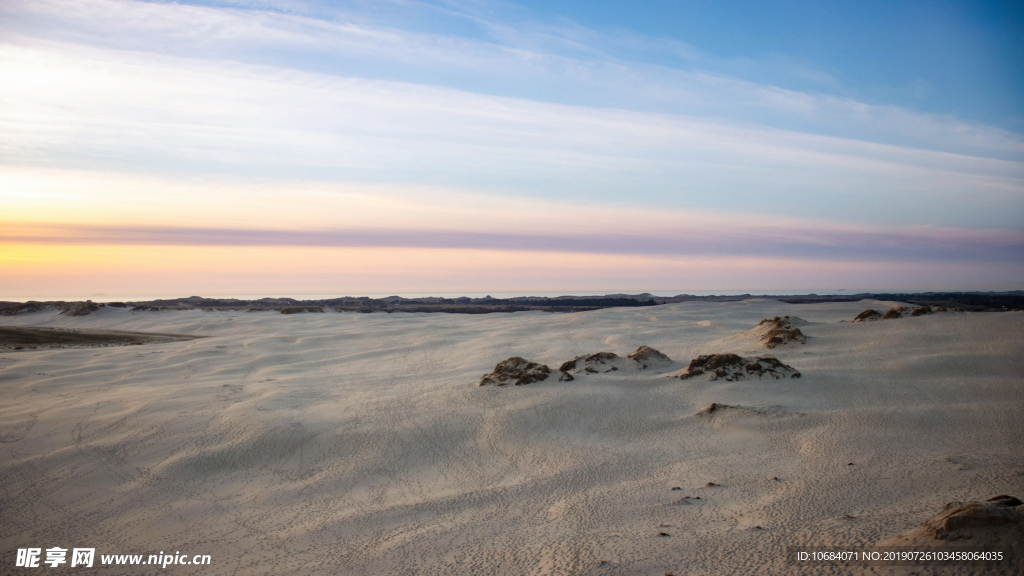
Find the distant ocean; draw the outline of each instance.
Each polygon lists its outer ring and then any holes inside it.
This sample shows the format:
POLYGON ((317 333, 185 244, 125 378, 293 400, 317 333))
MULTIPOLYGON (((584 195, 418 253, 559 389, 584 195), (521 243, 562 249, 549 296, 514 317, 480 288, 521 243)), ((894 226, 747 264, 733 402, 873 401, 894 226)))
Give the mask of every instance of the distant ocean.
MULTIPOLYGON (((864 293, 918 293, 926 290, 892 289, 822 289, 761 290, 757 289, 741 290, 660 290, 644 291, 608 290, 586 291, 570 290, 562 291, 474 292, 408 292, 368 293, 344 291, 324 293, 256 293, 144 294, 111 294, 15 295, 0 294, 0 300, 5 301, 23 302, 31 300, 42 301, 78 301, 91 300, 95 302, 136 301, 183 298, 195 295, 210 298, 232 298, 251 300, 267 297, 277 298, 286 297, 302 300, 316 300, 343 297, 357 297, 364 296, 379 298, 396 295, 408 298, 433 297, 455 298, 460 297, 481 298, 489 295, 495 298, 507 298, 527 296, 549 297, 564 296, 603 296, 609 294, 632 294, 649 293, 655 296, 673 296, 684 294, 699 296, 730 296, 747 294, 775 296, 816 294, 821 295, 838 295, 864 293)), ((941 291, 939 288, 926 291, 941 291)))

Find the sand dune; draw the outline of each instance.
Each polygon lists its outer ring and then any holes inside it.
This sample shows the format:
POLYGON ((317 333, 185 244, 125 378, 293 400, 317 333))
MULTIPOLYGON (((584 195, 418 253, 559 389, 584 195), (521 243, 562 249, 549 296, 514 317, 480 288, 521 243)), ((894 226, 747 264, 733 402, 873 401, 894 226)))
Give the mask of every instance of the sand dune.
MULTIPOLYGON (((109 307, 75 318, 50 310, 4 318, 5 325, 190 334, 206 338, 126 347, 0 351, 0 539, 7 563, 19 546, 95 546, 98 553, 143 553, 171 550, 212 555, 212 566, 167 568, 182 574, 594 574, 788 574, 787 545, 865 546, 885 542, 922 526, 949 502, 983 501, 995 494, 1024 495, 1024 313, 935 313, 888 322, 849 322, 865 308, 886 310, 900 303, 870 301, 805 305, 749 300, 723 303, 701 302, 557 315, 534 312, 495 315, 385 314, 247 314, 243 312, 162 311, 140 313, 109 307), (554 368, 575 357, 608 351, 624 362, 643 344, 684 363, 703 354, 764 355, 764 345, 741 334, 767 317, 802 317, 806 343, 779 346, 770 353, 801 372, 802 378, 764 381, 682 380, 659 368, 591 374, 567 383, 552 377, 523 386, 475 386, 498 362, 516 356, 554 368), (697 416, 713 402, 730 408, 697 416)), ((105 567, 102 574, 138 574, 139 569, 105 567)), ((825 568, 812 573, 847 574, 849 570, 825 568)))

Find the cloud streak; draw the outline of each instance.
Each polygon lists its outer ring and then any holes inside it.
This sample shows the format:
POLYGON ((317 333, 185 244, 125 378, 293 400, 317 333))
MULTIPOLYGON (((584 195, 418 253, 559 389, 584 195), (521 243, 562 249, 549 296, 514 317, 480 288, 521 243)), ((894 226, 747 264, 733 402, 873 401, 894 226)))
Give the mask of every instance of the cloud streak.
POLYGON ((997 227, 1016 227, 1024 210, 1024 163, 921 150, 755 126, 735 125, 689 117, 543 103, 468 93, 452 89, 165 57, 147 57, 104 50, 65 51, 0 46, 0 77, 6 78, 5 105, 0 111, 0 139, 5 163, 159 173, 231 174, 248 178, 302 181, 395 182, 499 191, 524 196, 613 203, 628 195, 673 208, 721 209, 726 204, 744 211, 832 218, 838 213, 853 221, 997 227), (889 209, 874 209, 884 195, 889 209), (989 206, 997 202, 1007 209, 994 213, 989 206))
POLYGON ((943 230, 926 230, 914 232, 841 231, 753 228, 741 232, 695 228, 664 235, 561 233, 512 233, 421 229, 302 230, 59 225, 36 225, 32 226, 7 226, 0 234, 0 242, 12 244, 99 245, 334 247, 361 248, 373 247, 532 252, 664 256, 716 256, 890 261, 973 262, 1016 263, 1024 259, 1024 235, 1005 233, 1001 234, 943 230))
MULTIPOLYGON (((628 34, 607 35, 567 23, 560 26, 513 19, 514 24, 499 20, 494 8, 471 10, 445 10, 418 2, 402 3, 402 10, 416 9, 438 29, 474 27, 475 32, 461 35, 403 28, 380 19, 354 2, 337 6, 314 3, 238 3, 232 8, 111 0, 96 0, 86 3, 63 0, 14 0, 1 9, 11 36, 30 43, 43 39, 67 41, 109 49, 139 51, 202 60, 217 60, 350 77, 410 82, 533 100, 589 106, 650 110, 679 115, 722 118, 908 146, 1017 160, 1024 159, 1024 142, 1019 135, 991 126, 963 121, 950 116, 923 114, 894 106, 869 104, 839 96, 794 91, 714 72, 731 64, 673 41, 628 34), (691 68, 673 67, 644 60, 652 53, 671 54, 691 68)), ((380 10, 393 17, 399 10, 380 10)))
POLYGON ((353 254, 368 250, 390 260, 358 259, 358 265, 392 267, 386 276, 395 282, 415 251, 437 252, 439 261, 472 250, 476 266, 493 274, 488 258, 542 259, 554 283, 565 260, 645 262, 635 273, 655 277, 656 262, 669 262, 665 280, 690 278, 691 266, 710 266, 723 275, 742 268, 767 278, 770 261, 811 278, 828 261, 847 272, 883 262, 892 271, 906 265, 963 277, 983 269, 1002 279, 1024 277, 1024 141, 1016 134, 991 126, 833 95, 793 91, 728 75, 726 64, 683 44, 629 34, 617 38, 570 24, 526 26, 521 19, 500 20, 489 3, 478 9, 400 3, 380 10, 416 9, 416 17, 389 20, 356 3, 246 2, 213 6, 122 0, 12 0, 0 4, 0 198, 4 206, 0 248, 50 254, 61 247, 178 248, 192 256, 228 247, 353 254))

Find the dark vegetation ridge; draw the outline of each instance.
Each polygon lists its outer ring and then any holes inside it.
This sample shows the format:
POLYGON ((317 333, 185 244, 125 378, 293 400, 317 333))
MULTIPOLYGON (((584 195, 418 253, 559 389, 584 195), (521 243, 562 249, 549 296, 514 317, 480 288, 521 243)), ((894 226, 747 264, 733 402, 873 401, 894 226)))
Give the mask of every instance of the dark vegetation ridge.
POLYGON ((9 349, 19 350, 43 347, 48 348, 138 345, 154 342, 167 342, 196 339, 203 336, 106 330, 92 330, 43 327, 14 327, 0 326, 0 350, 9 349))
POLYGON ((431 297, 409 298, 394 296, 379 298, 349 296, 325 299, 299 300, 287 297, 250 299, 192 297, 143 301, 101 303, 52 301, 0 302, 0 315, 13 315, 55 308, 70 316, 87 315, 104 307, 127 308, 136 311, 205 309, 210 310, 276 311, 287 314, 323 312, 329 310, 348 312, 437 312, 474 314, 536 310, 552 312, 573 312, 615 307, 635 307, 692 301, 730 302, 756 298, 772 299, 794 304, 859 301, 866 299, 900 301, 919 306, 960 307, 968 311, 1024 310, 1024 291, 1003 292, 864 293, 835 295, 763 295, 751 294, 720 296, 699 296, 684 294, 668 297, 639 294, 612 294, 601 296, 516 297, 510 298, 431 297))

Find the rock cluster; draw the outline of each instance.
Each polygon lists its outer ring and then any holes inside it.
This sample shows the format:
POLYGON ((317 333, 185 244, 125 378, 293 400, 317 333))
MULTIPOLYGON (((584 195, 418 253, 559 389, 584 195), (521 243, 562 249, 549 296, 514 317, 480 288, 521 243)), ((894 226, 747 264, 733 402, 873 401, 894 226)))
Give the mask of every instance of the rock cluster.
POLYGON ((0 315, 7 316, 14 316, 19 314, 39 312, 45 309, 46 305, 40 302, 31 301, 23 304, 18 304, 0 309, 0 315))
POLYGON ((912 547, 924 550, 955 549, 962 546, 983 547, 1002 551, 1005 559, 992 573, 1007 574, 1024 574, 1024 508, 1020 499, 1009 495, 1002 494, 983 501, 951 502, 945 505, 940 512, 919 527, 880 543, 881 546, 912 547))
POLYGON ((324 307, 320 306, 287 306, 280 309, 280 314, 294 314, 306 312, 309 313, 324 313, 324 307))
POLYGON ((867 309, 859 314, 854 318, 853 322, 861 322, 876 321, 882 318, 882 314, 874 309, 867 309))
POLYGON ((724 410, 734 409, 741 408, 737 406, 714 402, 705 408, 697 412, 698 415, 711 415, 724 410))
POLYGON ((743 358, 735 354, 722 354, 702 355, 692 360, 687 368, 680 374, 679 378, 684 380, 699 376, 705 376, 712 381, 722 379, 729 381, 770 378, 774 379, 791 378, 797 378, 801 376, 800 372, 772 357, 750 358, 743 358))
POLYGON ((72 302, 62 303, 57 307, 61 310, 60 314, 74 317, 77 316, 84 316, 97 311, 103 306, 102 304, 98 305, 90 301, 84 302, 72 302))
POLYGON ((60 314, 70 316, 84 316, 97 311, 101 308, 105 307, 105 304, 98 304, 91 301, 82 301, 66 302, 62 301, 52 302, 41 302, 32 301, 21 304, 18 304, 0 309, 0 315, 7 316, 13 316, 21 314, 39 312, 48 309, 58 309, 60 314))
POLYGON ((643 344, 636 350, 623 358, 612 352, 599 352, 587 355, 578 356, 561 364, 558 370, 567 375, 574 374, 590 374, 614 372, 622 370, 645 370, 651 367, 663 367, 672 363, 671 358, 657 350, 643 344))
POLYGON ((799 328, 795 327, 793 324, 797 319, 791 320, 789 316, 781 317, 777 316, 772 319, 764 319, 758 325, 758 327, 766 326, 765 332, 761 339, 765 346, 770 349, 793 342, 805 343, 806 337, 799 328))
POLYGON ((880 544, 884 546, 911 546, 922 549, 950 549, 963 546, 984 547, 1003 551, 1008 561, 999 564, 998 574, 1024 574, 1024 508, 1020 499, 1007 495, 999 495, 984 501, 950 502, 938 513, 918 528, 898 535, 880 544))
POLYGON ((551 369, 545 365, 531 362, 521 357, 515 356, 499 363, 492 372, 483 376, 479 381, 478 386, 493 384, 497 386, 503 386, 509 383, 519 386, 545 380, 551 373, 551 369))
POLYGON ((579 372, 591 373, 618 371, 617 365, 620 358, 617 354, 609 352, 598 352, 591 354, 578 356, 561 364, 559 371, 564 373, 579 372))
MULTIPOLYGON (((931 314, 935 312, 946 312, 950 310, 942 306, 935 307, 929 306, 916 306, 912 308, 903 306, 889 308, 884 314, 876 310, 868 309, 860 313, 854 318, 853 322, 863 322, 903 318, 909 316, 914 317, 931 314)), ((963 311, 963 307, 957 307, 952 311, 963 311)))
POLYGON ((1006 495, 999 495, 984 502, 978 501, 966 502, 949 502, 940 513, 924 524, 924 530, 937 540, 958 540, 970 536, 969 530, 1021 524, 1024 519, 1016 509, 1023 503, 1017 498, 1006 495))
POLYGON ((640 365, 640 369, 646 369, 649 365, 665 364, 673 362, 668 356, 655 349, 645 345, 641 345, 636 351, 626 356, 636 362, 640 365))
POLYGON ((518 356, 510 358, 498 364, 492 372, 483 376, 477 385, 493 384, 500 386, 510 383, 521 385, 545 380, 550 376, 557 372, 559 381, 571 381, 575 379, 574 375, 605 373, 634 370, 645 370, 651 367, 666 367, 672 365, 672 361, 668 356, 653 348, 646 346, 641 346, 625 358, 611 352, 601 352, 578 356, 561 364, 557 371, 553 371, 546 365, 535 363, 518 356))

